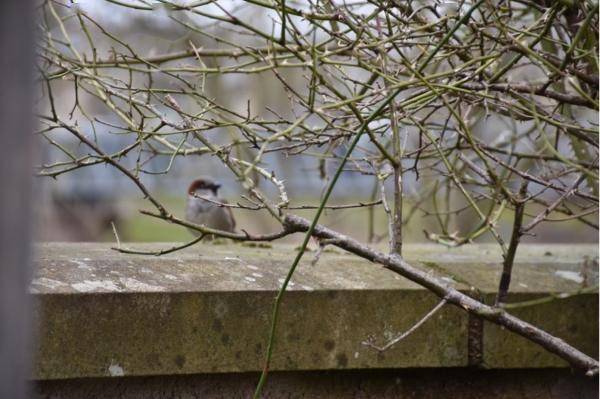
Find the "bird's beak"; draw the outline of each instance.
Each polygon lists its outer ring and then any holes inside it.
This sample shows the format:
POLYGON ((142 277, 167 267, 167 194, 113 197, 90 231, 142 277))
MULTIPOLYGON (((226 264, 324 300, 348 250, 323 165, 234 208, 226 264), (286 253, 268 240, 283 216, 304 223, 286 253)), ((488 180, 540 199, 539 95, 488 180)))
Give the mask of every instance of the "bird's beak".
POLYGON ((214 186, 215 189, 219 189, 221 186, 221 184, 217 183, 215 183, 214 186))

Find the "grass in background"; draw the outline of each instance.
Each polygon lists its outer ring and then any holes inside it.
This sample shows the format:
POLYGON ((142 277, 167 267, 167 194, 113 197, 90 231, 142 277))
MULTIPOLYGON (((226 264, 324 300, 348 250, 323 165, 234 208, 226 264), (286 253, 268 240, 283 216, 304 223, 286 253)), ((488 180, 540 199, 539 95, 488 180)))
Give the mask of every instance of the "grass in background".
MULTIPOLYGON (((120 205, 123 218, 118 227, 119 235, 123 242, 185 242, 194 238, 186 228, 182 227, 140 214, 138 209, 149 209, 149 203, 141 199, 125 199, 120 205)), ((527 242, 598 242, 598 232, 575 221, 562 223, 558 231, 555 223, 543 223, 536 229, 537 237, 526 237, 527 242)), ((367 208, 336 210, 326 210, 322 218, 321 223, 361 241, 367 241, 367 208)), ((237 224, 236 230, 245 229, 252 233, 264 233, 276 231, 280 228, 267 212, 262 212, 233 209, 237 224)), ((425 218, 421 212, 417 212, 405 228, 404 235, 405 242, 426 242, 423 230, 437 231, 433 217, 425 218)), ((184 214, 185 198, 164 195, 159 198, 169 211, 182 218, 184 214)), ((375 209, 375 232, 384 244, 387 242, 387 221, 383 210, 380 206, 375 209)), ((504 237, 509 237, 513 213, 509 210, 503 214, 499 224, 499 230, 504 237)), ((293 212, 310 219, 315 211, 311 209, 293 212)), ((301 235, 295 235, 281 240, 285 242, 294 242, 301 239, 301 235)), ((114 235, 108 230, 102 238, 107 241, 114 241, 114 235)), ((477 242, 494 242, 489 234, 485 234, 477 242)), ((317 199, 303 199, 301 204, 315 204, 317 199)), ((465 215, 466 219, 476 223, 473 215, 465 215)), ((353 203, 349 198, 336 202, 343 203, 353 203)), ((461 229, 467 229, 471 222, 465 222, 461 229)), ((408 212, 408 203, 404 214, 408 212)), ((530 212, 534 212, 533 206, 530 212)))
MULTIPOLYGON (((191 240, 193 236, 185 228, 143 215, 138 212, 139 209, 148 209, 148 203, 143 200, 130 199, 123 201, 121 205, 123 220, 118 228, 121 241, 142 242, 178 242, 191 240)), ((368 208, 356 208, 341 210, 326 210, 322 218, 322 223, 343 233, 363 241, 367 239, 368 208)), ((252 233, 264 233, 276 231, 281 228, 267 212, 232 209, 237 223, 236 230, 245 229, 252 233)), ((423 226, 427 223, 419 216, 415 216, 405 234, 406 241, 423 241, 423 226)), ((183 218, 185 203, 184 198, 169 196, 159 196, 159 200, 175 215, 183 218)), ((380 237, 385 236, 387 229, 387 222, 385 214, 381 207, 377 207, 375 211, 375 234, 380 237)), ((315 210, 299 210, 293 212, 308 219, 314 214, 315 210)), ((303 200, 301 204, 314 204, 317 200, 303 200)), ((287 238, 288 242, 298 240, 300 236, 287 238)), ((345 199, 340 203, 353 203, 351 199, 345 199)), ((107 240, 114 240, 112 233, 107 236, 107 240)), ((388 239, 383 237, 383 241, 388 239)))

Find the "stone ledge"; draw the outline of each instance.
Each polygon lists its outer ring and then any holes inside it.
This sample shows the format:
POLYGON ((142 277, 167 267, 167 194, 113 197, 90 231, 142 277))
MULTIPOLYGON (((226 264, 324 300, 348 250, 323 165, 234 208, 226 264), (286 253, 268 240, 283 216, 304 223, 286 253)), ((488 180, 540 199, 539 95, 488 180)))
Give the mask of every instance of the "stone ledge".
MULTIPOLYGON (((273 298, 290 263, 294 247, 253 248, 236 245, 201 245, 163 257, 122 255, 110 250, 107 244, 45 244, 38 247, 37 273, 31 285, 35 305, 34 322, 39 335, 33 378, 41 380, 111 376, 135 376, 249 372, 261 370, 273 298)), ((413 334, 386 352, 380 354, 360 343, 371 334, 380 342, 410 327, 437 303, 436 297, 418 286, 376 265, 338 251, 325 253, 314 267, 310 265, 310 253, 300 266, 285 300, 272 370, 293 370, 465 367, 469 365, 467 338, 468 314, 451 306, 445 307, 413 334)), ((587 245, 553 246, 521 246, 515 269, 510 301, 524 301, 555 293, 578 291, 586 283, 596 284, 598 270, 583 259, 598 257, 597 247, 587 245)), ((500 272, 501 256, 493 246, 477 245, 451 250, 429 245, 407 246, 406 258, 413 262, 423 262, 437 274, 465 291, 474 283, 488 301, 493 298, 500 272)), ((515 309, 514 313, 558 336, 593 357, 598 357, 598 293, 587 293, 566 299, 515 309)), ((482 366, 490 368, 538 368, 567 366, 563 361, 521 338, 485 322, 483 337, 482 366)), ((141 245, 146 249, 165 248, 169 245, 141 245)))

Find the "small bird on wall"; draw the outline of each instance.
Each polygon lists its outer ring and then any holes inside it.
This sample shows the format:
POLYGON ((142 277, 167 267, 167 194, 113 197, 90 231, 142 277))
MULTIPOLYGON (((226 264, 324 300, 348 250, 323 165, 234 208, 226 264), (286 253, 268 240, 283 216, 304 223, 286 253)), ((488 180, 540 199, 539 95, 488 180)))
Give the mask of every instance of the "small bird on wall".
MULTIPOLYGON (((218 189, 222 186, 216 181, 207 177, 202 177, 193 181, 188 188, 185 217, 187 221, 208 227, 229 232, 234 232, 235 224, 235 220, 230 208, 218 204, 227 204, 227 201, 217 196, 218 189)), ((198 230, 189 229, 192 234, 198 236, 201 234, 198 230)))

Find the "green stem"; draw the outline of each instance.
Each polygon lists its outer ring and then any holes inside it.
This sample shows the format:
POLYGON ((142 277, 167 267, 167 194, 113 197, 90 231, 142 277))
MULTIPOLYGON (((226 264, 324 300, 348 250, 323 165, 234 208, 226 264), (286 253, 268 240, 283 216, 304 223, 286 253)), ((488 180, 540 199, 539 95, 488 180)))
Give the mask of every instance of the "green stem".
POLYGON ((467 11, 457 22, 453 28, 447 33, 427 57, 421 64, 421 66, 416 70, 421 73, 425 67, 426 67, 435 55, 449 40, 458 29, 461 26, 470 19, 471 14, 486 0, 480 0, 467 10, 467 11))
POLYGON ((266 380, 273 351, 274 342, 281 301, 285 291, 304 253, 311 236, 324 208, 343 169, 347 160, 365 131, 367 130, 368 124, 378 117, 392 100, 399 94, 402 89, 397 89, 383 101, 363 123, 347 150, 331 181, 308 230, 305 235, 304 239, 297 255, 287 274, 282 286, 277 295, 273 309, 271 327, 266 356, 265 363, 260 379, 255 391, 254 398, 258 398, 266 380))

